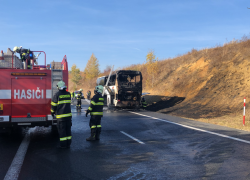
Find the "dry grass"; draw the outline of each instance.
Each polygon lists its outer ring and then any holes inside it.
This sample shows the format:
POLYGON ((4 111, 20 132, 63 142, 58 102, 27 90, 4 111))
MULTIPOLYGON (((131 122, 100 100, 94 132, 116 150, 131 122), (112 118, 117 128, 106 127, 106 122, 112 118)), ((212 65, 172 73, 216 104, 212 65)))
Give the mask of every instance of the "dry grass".
POLYGON ((189 119, 198 121, 207 123, 219 125, 228 127, 241 130, 250 131, 250 119, 248 115, 245 120, 245 125, 243 125, 243 116, 238 114, 239 115, 232 114, 230 115, 225 115, 220 117, 214 118, 203 118, 195 119, 189 118, 189 119))
MULTIPOLYGON (((147 69, 146 64, 131 65, 122 69, 128 69, 141 71, 143 76, 143 92, 149 92, 153 95, 172 97, 185 97, 184 101, 170 108, 161 109, 161 113, 168 113, 179 116, 205 122, 246 130, 250 130, 250 123, 249 114, 246 115, 246 126, 243 127, 242 122, 243 97, 247 97, 247 103, 250 98, 250 74, 248 73, 250 64, 250 40, 245 36, 240 40, 236 40, 226 43, 223 45, 218 45, 212 48, 207 48, 200 50, 193 49, 187 53, 176 57, 158 61, 158 65, 157 78, 154 83, 154 87, 149 87, 146 83, 147 79, 150 79, 147 69)), ((90 81, 83 81, 79 87, 83 88, 84 90, 93 89, 95 85, 95 79, 90 81)), ((165 106, 169 107, 167 101, 165 106)), ((103 75, 109 74, 106 71, 103 75)), ((156 103, 159 99, 155 101, 156 103)))

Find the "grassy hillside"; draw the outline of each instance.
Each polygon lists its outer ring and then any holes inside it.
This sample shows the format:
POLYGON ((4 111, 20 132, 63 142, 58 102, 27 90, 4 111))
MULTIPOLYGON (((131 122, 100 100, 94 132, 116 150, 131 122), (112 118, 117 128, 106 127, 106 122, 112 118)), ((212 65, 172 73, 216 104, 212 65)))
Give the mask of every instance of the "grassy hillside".
MULTIPOLYGON (((242 40, 229 42, 221 46, 217 46, 213 48, 203 49, 198 51, 194 49, 186 54, 179 56, 175 58, 158 61, 158 69, 154 87, 145 86, 148 75, 145 64, 132 65, 123 69, 140 70, 143 75, 143 92, 151 92, 150 96, 146 96, 146 100, 150 103, 148 110, 152 110, 198 120, 203 121, 230 126, 230 127, 241 128, 242 124, 243 98, 246 97, 247 102, 250 98, 250 74, 248 73, 250 65, 250 40, 243 36, 242 40), (231 122, 226 122, 230 120, 231 122)), ((248 116, 250 109, 246 102, 246 125, 250 125, 248 116)), ((85 82, 81 87, 93 88, 94 84, 89 82, 85 82)), ((248 129, 246 126, 244 129, 248 129)))

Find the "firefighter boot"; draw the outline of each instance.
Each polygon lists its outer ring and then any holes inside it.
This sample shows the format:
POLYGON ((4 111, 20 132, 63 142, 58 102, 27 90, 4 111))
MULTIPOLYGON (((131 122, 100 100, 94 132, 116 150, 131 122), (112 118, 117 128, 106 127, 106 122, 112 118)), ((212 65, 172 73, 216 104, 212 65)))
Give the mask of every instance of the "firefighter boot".
POLYGON ((100 127, 96 129, 96 135, 95 139, 97 140, 101 140, 100 139, 101 128, 100 127))
POLYGON ((96 128, 91 128, 91 136, 88 138, 86 138, 86 141, 95 141, 96 139, 96 128))

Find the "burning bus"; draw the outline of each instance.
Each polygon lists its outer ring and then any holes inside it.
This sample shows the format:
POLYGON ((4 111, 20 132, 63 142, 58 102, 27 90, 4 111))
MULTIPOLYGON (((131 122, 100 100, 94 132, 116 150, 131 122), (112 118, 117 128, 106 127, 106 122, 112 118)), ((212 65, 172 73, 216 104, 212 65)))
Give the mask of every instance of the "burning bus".
POLYGON ((141 98, 142 94, 142 75, 140 71, 126 70, 120 70, 113 73, 109 76, 104 76, 97 78, 97 80, 96 84, 104 86, 104 103, 109 107, 122 108, 126 108, 139 109, 140 107, 141 98))

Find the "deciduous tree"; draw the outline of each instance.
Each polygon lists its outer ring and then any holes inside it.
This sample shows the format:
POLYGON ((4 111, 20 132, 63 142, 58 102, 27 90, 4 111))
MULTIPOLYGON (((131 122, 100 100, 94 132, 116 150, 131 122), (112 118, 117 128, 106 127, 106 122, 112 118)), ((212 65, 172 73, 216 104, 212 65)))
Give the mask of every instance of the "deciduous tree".
POLYGON ((78 87, 76 86, 79 85, 82 78, 80 73, 80 69, 78 68, 77 67, 74 63, 73 66, 71 68, 71 73, 70 71, 71 77, 71 79, 74 84, 74 89, 78 87))
POLYGON ((97 59, 93 53, 92 54, 89 60, 88 61, 84 71, 87 80, 90 79, 91 79, 98 76, 100 73, 99 67, 99 63, 97 59))
POLYGON ((150 83, 151 87, 154 87, 155 79, 155 77, 157 73, 158 67, 157 60, 155 59, 155 55, 153 50, 150 50, 147 55, 146 57, 146 61, 147 73, 149 74, 149 78, 151 78, 146 81, 149 86, 150 83))

